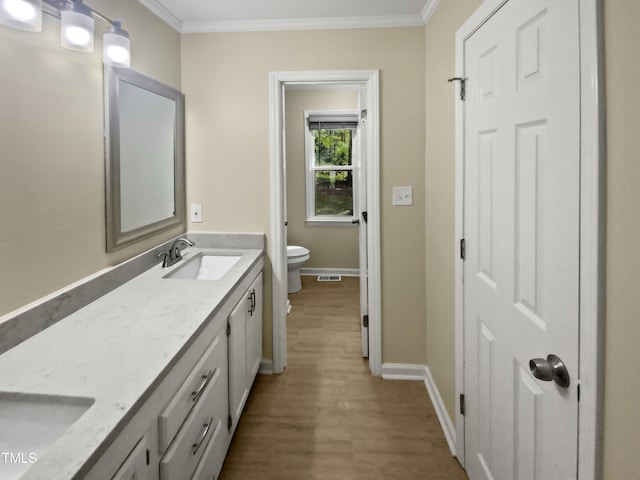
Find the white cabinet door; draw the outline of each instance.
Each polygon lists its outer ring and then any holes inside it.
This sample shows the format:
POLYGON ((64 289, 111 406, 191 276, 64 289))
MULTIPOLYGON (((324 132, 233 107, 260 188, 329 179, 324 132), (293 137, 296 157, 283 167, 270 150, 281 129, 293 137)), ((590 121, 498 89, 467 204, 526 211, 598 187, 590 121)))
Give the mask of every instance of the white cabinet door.
POLYGON ((149 468, 147 464, 147 460, 146 437, 143 437, 136 445, 127 458, 112 478, 112 480, 145 480, 149 478, 148 472, 149 468))
POLYGON ((263 302, 262 285, 262 273, 260 273, 254 281, 228 317, 229 333, 228 347, 229 351, 229 396, 230 412, 232 419, 232 431, 234 430, 246 402, 250 388, 259 369, 262 359, 262 306, 263 302))
POLYGON ((247 314, 246 323, 247 365, 247 385, 249 389, 260 367, 262 359, 262 275, 260 273, 249 289, 249 296, 250 308, 247 314))
POLYGON ((232 418, 233 429, 237 425, 237 421, 245 404, 248 393, 247 379, 246 330, 246 316, 251 302, 245 295, 228 317, 229 332, 228 343, 229 367, 229 396, 230 414, 232 418))

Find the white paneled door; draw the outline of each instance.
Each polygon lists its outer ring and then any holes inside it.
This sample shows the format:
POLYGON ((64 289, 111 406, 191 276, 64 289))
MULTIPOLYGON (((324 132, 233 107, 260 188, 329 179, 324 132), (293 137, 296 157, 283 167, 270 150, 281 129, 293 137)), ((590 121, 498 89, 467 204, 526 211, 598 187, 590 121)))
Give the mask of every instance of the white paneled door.
POLYGON ((578 443, 578 401, 580 177, 580 73, 578 0, 509 0, 464 42, 464 65, 466 81, 464 152, 464 234, 466 245, 464 268, 464 318, 465 466, 471 480, 563 480, 576 479, 578 443), (570 384, 563 386, 561 367, 546 358, 553 353, 565 364, 570 384), (536 376, 531 370, 532 360, 537 359, 536 376))

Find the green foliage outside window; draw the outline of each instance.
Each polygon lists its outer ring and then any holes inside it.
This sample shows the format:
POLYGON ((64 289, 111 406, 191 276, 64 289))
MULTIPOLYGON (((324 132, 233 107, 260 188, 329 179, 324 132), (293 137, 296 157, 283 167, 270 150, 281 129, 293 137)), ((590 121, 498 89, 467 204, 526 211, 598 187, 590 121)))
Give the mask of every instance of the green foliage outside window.
POLYGON ((352 159, 352 129, 342 130, 314 130, 315 146, 315 166, 320 167, 346 167, 346 170, 315 170, 314 174, 315 180, 315 214, 321 216, 353 216, 353 182, 352 159))
POLYGON ((315 161, 317 166, 352 166, 352 132, 349 128, 342 130, 314 130, 315 142, 315 161))

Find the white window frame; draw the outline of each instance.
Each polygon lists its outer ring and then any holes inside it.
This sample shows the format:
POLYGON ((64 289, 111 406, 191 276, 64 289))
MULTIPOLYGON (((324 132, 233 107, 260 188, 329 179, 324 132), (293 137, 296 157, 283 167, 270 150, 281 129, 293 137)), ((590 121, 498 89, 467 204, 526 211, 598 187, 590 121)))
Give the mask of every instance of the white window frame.
POLYGON ((352 138, 352 162, 351 166, 315 166, 315 137, 308 124, 309 115, 324 114, 334 116, 340 116, 342 115, 352 117, 359 113, 354 110, 304 110, 305 149, 306 201, 306 224, 313 225, 356 226, 352 221, 357 216, 358 208, 357 202, 359 191, 359 186, 357 180, 358 169, 359 165, 358 142, 356 140, 358 129, 353 129, 352 138), (315 171, 319 170, 325 171, 329 170, 340 171, 350 170, 352 172, 353 198, 353 214, 349 216, 315 215, 315 171))

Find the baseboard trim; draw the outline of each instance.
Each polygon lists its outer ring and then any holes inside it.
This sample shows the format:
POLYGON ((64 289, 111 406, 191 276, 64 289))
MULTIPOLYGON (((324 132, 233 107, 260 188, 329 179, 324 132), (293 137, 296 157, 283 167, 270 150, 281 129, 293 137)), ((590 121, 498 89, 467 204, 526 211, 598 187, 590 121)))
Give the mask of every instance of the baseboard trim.
POLYGON ((426 367, 422 365, 410 364, 382 363, 381 374, 383 379, 394 380, 424 380, 426 367))
POLYGON ((427 391, 432 403, 451 452, 452 456, 456 457, 456 432, 455 427, 448 414, 442 398, 427 366, 414 364, 406 364, 383 363, 381 371, 383 379, 392 380, 418 380, 423 381, 426 387, 427 391))
POLYGON ((341 268, 300 268, 300 274, 306 276, 329 275, 338 275, 354 277, 359 277, 360 272, 359 269, 341 268))
POLYGON ((258 372, 258 374, 272 375, 274 374, 273 363, 272 359, 265 359, 263 358, 260 365, 258 372))
POLYGON ((425 366, 425 375, 424 382, 435 409, 439 421, 451 452, 452 456, 456 457, 456 431, 455 426, 450 418, 436 384, 431 375, 429 368, 425 366))

